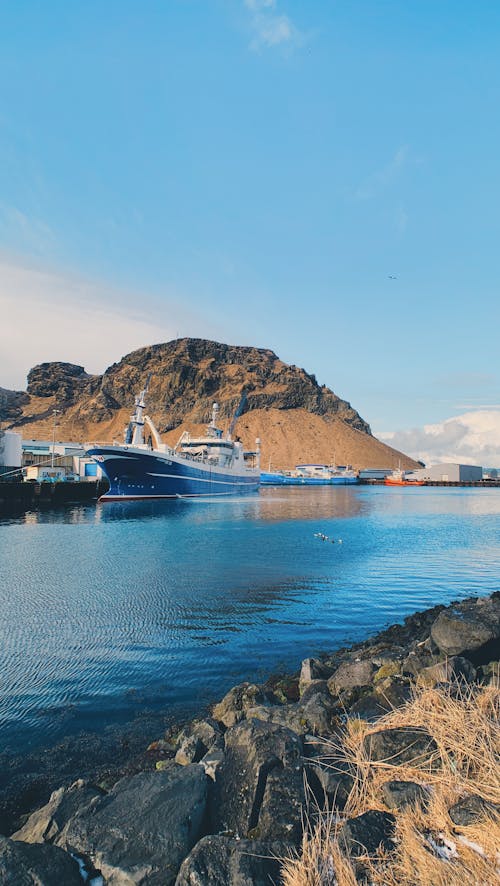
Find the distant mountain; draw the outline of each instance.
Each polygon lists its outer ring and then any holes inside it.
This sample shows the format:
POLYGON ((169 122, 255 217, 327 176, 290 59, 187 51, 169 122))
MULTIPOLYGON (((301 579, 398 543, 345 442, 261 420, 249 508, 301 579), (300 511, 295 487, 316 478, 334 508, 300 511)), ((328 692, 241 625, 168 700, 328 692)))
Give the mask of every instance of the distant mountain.
POLYGON ((219 402, 221 424, 228 426, 245 391, 246 402, 236 430, 247 445, 252 446, 257 435, 262 439, 263 464, 271 459, 274 466, 289 467, 304 461, 348 463, 358 467, 413 467, 416 463, 372 437, 369 426, 351 406, 326 387, 318 385, 315 376, 298 367, 284 363, 271 350, 227 345, 207 340, 185 338, 136 350, 108 368, 103 375, 88 375, 83 367, 68 363, 54 362, 35 366, 28 374, 27 393, 1 390, 0 407, 8 427, 21 429, 24 437, 51 438, 53 430, 53 410, 58 409, 57 439, 120 439, 136 395, 150 374, 148 410, 166 442, 173 443, 186 428, 193 430, 207 422, 213 401, 219 402))

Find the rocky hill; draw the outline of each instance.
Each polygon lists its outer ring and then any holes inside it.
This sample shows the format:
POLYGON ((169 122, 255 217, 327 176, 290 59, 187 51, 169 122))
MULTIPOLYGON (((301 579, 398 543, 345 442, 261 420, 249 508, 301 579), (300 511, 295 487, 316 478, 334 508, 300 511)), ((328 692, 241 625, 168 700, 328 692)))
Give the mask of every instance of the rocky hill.
POLYGON ((246 445, 252 446, 257 435, 262 439, 263 465, 271 460, 274 467, 290 467, 302 461, 349 463, 361 467, 414 467, 416 462, 374 439, 369 426, 351 406, 301 368, 284 363, 271 350, 233 346, 205 340, 185 338, 136 350, 108 368, 102 376, 87 374, 82 366, 62 362, 45 363, 30 369, 26 393, 1 390, 0 406, 5 426, 21 429, 24 437, 51 438, 54 408, 58 410, 57 438, 63 440, 121 440, 136 395, 150 374, 149 411, 158 429, 168 443, 174 443, 185 429, 196 430, 207 422, 213 401, 219 402, 221 424, 228 426, 245 391, 247 400, 237 430, 246 445))

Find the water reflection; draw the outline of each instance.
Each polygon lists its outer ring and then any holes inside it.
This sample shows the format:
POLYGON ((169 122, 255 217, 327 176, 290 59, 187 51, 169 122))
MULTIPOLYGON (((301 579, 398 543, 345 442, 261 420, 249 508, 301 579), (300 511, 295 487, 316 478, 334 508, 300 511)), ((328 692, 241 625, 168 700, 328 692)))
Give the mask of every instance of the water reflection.
POLYGON ((23 523, 27 525, 59 523, 72 525, 90 522, 107 523, 118 521, 171 520, 186 520, 218 522, 225 519, 236 520, 259 520, 270 522, 301 519, 306 520, 318 520, 332 518, 348 518, 357 516, 371 509, 370 499, 360 495, 360 488, 349 487, 299 488, 291 487, 285 490, 267 488, 254 495, 231 498, 182 499, 149 501, 108 502, 73 506, 65 508, 37 510, 13 517, 4 517, 0 523, 23 523))

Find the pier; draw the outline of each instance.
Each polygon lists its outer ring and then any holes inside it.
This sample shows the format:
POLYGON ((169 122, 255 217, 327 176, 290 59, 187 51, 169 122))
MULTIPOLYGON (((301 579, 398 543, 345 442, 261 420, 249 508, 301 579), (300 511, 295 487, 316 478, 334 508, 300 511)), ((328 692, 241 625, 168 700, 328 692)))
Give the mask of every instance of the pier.
POLYGON ((96 481, 48 483, 14 482, 6 482, 0 483, 0 514, 19 512, 47 507, 53 507, 75 503, 90 503, 96 500, 108 490, 108 483, 104 480, 96 481))

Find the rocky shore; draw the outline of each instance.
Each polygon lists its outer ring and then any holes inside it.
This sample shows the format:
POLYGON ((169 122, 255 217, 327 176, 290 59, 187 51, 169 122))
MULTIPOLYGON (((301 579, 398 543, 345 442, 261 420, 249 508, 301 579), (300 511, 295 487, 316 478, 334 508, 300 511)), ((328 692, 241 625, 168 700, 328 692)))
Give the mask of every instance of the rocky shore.
MULTIPOLYGON (((490 693, 483 713, 494 734, 498 700, 500 644, 500 592, 486 598, 472 599, 418 613, 363 643, 304 661, 299 675, 275 678, 262 686, 246 683, 233 687, 207 716, 168 732, 149 745, 143 770, 123 776, 113 785, 80 780, 54 791, 47 804, 33 812, 11 836, 0 837, 0 883, 54 886, 88 883, 118 886, 262 886, 276 884, 367 882, 368 876, 364 860, 379 854, 382 866, 396 849, 401 815, 409 808, 422 808, 431 803, 435 772, 457 770, 457 781, 447 780, 447 830, 466 845, 468 829, 485 817, 494 821, 499 811, 499 771, 480 782, 481 792, 467 793, 460 753, 447 757, 428 722, 409 718, 391 721, 387 718, 409 709, 416 690, 433 693, 443 688, 451 703, 464 698, 470 705, 474 690, 490 693), (300 855, 312 817, 331 814, 335 823, 337 844, 354 866, 353 880, 341 880, 334 851, 315 879, 301 879, 301 873, 283 873, 283 859, 300 855), (359 789, 362 767, 376 764, 383 775, 372 795, 364 788, 372 808, 353 816, 353 796, 359 789), (357 733, 359 755, 353 763, 352 743, 357 733), (409 772, 415 777, 401 780, 401 773, 409 772)), ((424 849, 442 863, 448 838, 428 832, 424 849)), ((489 864, 487 848, 481 847, 481 864, 489 864)))

